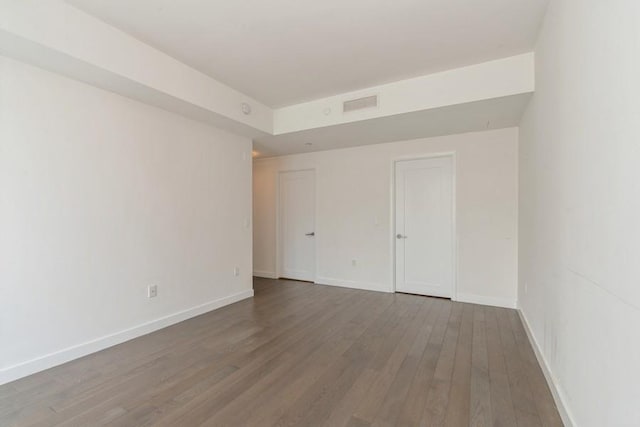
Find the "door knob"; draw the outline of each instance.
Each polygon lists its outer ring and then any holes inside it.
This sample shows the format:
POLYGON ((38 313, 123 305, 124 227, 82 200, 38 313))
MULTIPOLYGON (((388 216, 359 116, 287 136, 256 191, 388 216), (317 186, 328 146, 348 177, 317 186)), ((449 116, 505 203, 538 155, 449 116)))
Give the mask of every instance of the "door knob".
POLYGON ((309 232, 311 233, 306 233, 305 236, 315 236, 315 232, 309 232))
POLYGON ((396 236, 397 239, 405 239, 408 237, 399 233, 396 236))

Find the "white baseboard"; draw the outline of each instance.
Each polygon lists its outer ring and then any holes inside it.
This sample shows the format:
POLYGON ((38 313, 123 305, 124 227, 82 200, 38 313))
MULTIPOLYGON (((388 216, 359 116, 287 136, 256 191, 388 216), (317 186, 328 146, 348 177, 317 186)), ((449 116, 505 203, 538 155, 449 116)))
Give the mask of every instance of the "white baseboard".
POLYGON ((472 294, 462 293, 458 293, 454 299, 454 300, 460 302, 499 307, 510 308, 514 309, 517 308, 517 300, 513 300, 506 298, 493 297, 481 296, 472 294))
POLYGON ((517 309, 519 315, 529 340, 532 345, 535 355, 542 370, 555 402, 563 422, 566 427, 572 427, 576 426, 574 419, 570 412, 568 407, 565 403, 567 400, 560 388, 555 377, 551 371, 547 362, 532 332, 526 317, 521 309, 517 309))
POLYGON ((0 369, 0 385, 4 384, 90 354, 166 327, 253 296, 255 292, 252 289, 215 300, 160 318, 108 335, 49 354, 5 368, 0 369))
MULTIPOLYGON (((391 293, 395 292, 388 285, 379 283, 374 283, 340 279, 320 276, 316 278, 315 283, 317 284, 357 289, 391 293)), ((504 298, 487 297, 470 294, 458 294, 455 301, 508 308, 517 308, 517 301, 504 298)))
POLYGON ((276 273, 271 271, 258 270, 254 270, 253 272, 253 276, 257 277, 273 279, 277 279, 278 278, 276 273))
POLYGON ((342 287, 365 290, 375 291, 389 293, 393 292, 387 285, 378 283, 373 283, 349 280, 338 279, 334 278, 324 277, 317 277, 315 281, 316 284, 333 286, 342 287))

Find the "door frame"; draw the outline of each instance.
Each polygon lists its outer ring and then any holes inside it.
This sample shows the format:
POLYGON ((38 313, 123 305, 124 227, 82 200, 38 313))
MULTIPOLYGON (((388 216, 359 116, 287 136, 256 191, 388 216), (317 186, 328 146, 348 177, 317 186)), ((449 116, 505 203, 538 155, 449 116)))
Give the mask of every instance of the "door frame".
POLYGON ((451 229, 452 237, 452 284, 451 301, 457 301, 458 259, 457 210, 456 212, 457 198, 457 156, 455 151, 446 152, 415 154, 395 157, 391 159, 391 177, 390 220, 391 275, 391 281, 392 287, 391 292, 396 293, 396 257, 397 253, 396 248, 396 214, 395 210, 396 200, 396 172, 397 164, 402 161, 419 160, 447 157, 451 158, 452 168, 452 225, 451 229))
POLYGON ((317 177, 317 171, 315 167, 313 168, 303 168, 278 170, 277 174, 276 191, 276 207, 275 211, 276 221, 276 257, 275 255, 276 266, 275 271, 277 279, 281 278, 282 270, 282 266, 281 264, 283 257, 282 253, 283 247, 281 232, 281 196, 280 192, 282 175, 288 173, 297 172, 312 171, 314 175, 314 231, 316 234, 313 241, 314 251, 313 283, 315 284, 317 279, 318 253, 317 236, 318 238, 317 230, 318 204, 317 177))

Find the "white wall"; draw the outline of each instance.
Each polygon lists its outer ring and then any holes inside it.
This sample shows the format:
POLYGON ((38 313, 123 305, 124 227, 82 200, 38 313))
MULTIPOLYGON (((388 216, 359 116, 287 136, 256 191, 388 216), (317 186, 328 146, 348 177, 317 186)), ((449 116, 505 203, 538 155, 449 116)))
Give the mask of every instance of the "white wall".
POLYGON ((640 379, 640 113, 640 2, 628 0, 559 0, 551 2, 536 50, 536 92, 526 113, 521 128, 520 179, 520 261, 519 296, 521 307, 548 366, 566 410, 578 426, 640 426, 640 406, 638 402, 638 383, 640 379))
POLYGON ((208 119, 227 125, 232 129, 244 129, 251 134, 262 134, 254 130, 271 133, 273 128, 273 113, 271 109, 258 101, 188 66, 126 33, 78 9, 62 0, 0 0, 0 51, 21 60, 32 61, 45 68, 104 87, 150 104, 161 105, 199 118, 208 119), (251 115, 244 115, 240 107, 242 102, 248 102, 252 108, 251 115))
POLYGON ((276 192, 278 171, 316 168, 317 202, 316 234, 317 250, 317 282, 384 291, 393 290, 391 206, 392 159, 455 151, 457 165, 458 299, 515 307, 517 279, 517 169, 518 129, 506 129, 303 154, 258 160, 254 162, 254 274, 268 277, 276 275, 276 192), (357 259, 357 266, 352 266, 351 259, 357 259))
POLYGON ((233 136, 211 127, 0 56, 0 383, 251 295, 251 231, 249 222, 251 213, 251 140, 233 136), (148 284, 158 284, 160 294, 154 300, 146 297, 148 284), (241 275, 234 278, 234 267, 239 265, 241 275))
POLYGON ((527 53, 510 57, 458 68, 354 91, 277 109, 274 112, 274 135, 316 128, 408 113, 510 96, 534 92, 534 53, 527 53), (379 102, 377 107, 343 113, 343 101, 350 100, 377 94, 379 102))

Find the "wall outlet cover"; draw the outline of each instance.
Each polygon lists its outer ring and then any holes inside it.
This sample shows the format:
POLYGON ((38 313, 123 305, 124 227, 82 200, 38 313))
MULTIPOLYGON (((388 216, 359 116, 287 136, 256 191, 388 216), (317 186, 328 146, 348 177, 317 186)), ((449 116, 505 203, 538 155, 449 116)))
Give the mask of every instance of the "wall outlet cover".
POLYGON ((148 288, 148 298, 152 298, 157 297, 158 290, 157 289, 157 285, 150 285, 148 288))

